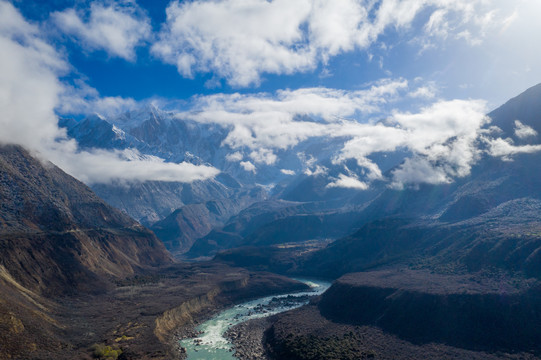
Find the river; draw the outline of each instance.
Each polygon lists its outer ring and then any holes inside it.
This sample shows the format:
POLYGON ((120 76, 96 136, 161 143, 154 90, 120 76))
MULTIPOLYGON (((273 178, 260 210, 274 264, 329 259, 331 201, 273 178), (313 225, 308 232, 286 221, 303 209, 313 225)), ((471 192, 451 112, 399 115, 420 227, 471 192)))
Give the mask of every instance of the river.
POLYGON ((319 280, 310 280, 297 278, 296 280, 302 281, 311 287, 310 291, 292 293, 280 295, 264 297, 231 307, 221 312, 207 321, 199 325, 196 329, 199 333, 198 338, 183 339, 180 343, 182 347, 186 349, 188 360, 235 360, 232 345, 229 340, 224 337, 225 332, 231 327, 238 324, 252 319, 264 317, 272 315, 299 307, 308 303, 310 297, 318 295, 328 289, 331 283, 319 280))

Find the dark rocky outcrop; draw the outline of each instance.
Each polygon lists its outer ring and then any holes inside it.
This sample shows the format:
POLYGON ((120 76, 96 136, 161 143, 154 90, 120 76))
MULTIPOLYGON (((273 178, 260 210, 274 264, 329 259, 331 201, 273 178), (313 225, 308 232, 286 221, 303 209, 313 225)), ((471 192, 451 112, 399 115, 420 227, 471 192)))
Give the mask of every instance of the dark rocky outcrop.
POLYGON ((444 275, 431 273, 426 271, 395 270, 348 274, 338 279, 322 297, 318 305, 322 315, 336 322, 357 325, 372 325, 416 344, 435 342, 472 350, 507 351, 541 351, 541 285, 536 281, 531 281, 503 278, 498 279, 471 275, 444 275))
POLYGON ((541 289, 539 281, 484 273, 461 275, 440 274, 423 270, 402 270, 392 269, 348 274, 335 281, 330 289, 310 304, 301 308, 274 316, 266 327, 264 341, 272 359, 304 360, 327 359, 485 359, 538 359, 540 354, 541 289))
POLYGON ((309 305, 292 311, 276 315, 272 320, 272 324, 265 333, 264 339, 270 359, 283 360, 312 360, 331 359, 356 360, 363 359, 396 360, 426 359, 437 360, 461 359, 482 360, 536 360, 540 358, 533 354, 524 352, 512 353, 468 350, 439 343, 415 344, 383 331, 379 327, 364 325, 355 325, 333 322, 321 315, 317 305, 309 305))

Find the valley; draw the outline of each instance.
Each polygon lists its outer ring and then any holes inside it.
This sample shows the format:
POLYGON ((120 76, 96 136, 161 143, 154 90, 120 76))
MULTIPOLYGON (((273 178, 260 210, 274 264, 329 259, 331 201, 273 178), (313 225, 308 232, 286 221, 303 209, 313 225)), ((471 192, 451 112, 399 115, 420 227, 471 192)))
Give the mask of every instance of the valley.
MULTIPOLYGON (((538 153, 514 154, 511 160, 482 154, 468 175, 443 184, 425 184, 397 189, 376 181, 369 190, 333 189, 326 186, 333 179, 331 174, 299 175, 288 180, 270 170, 258 172, 258 178, 248 178, 232 168, 222 167, 223 177, 189 187, 194 196, 182 189, 183 205, 150 227, 179 260, 202 259, 223 266, 282 274, 290 277, 303 276, 334 280, 332 287, 319 298, 296 310, 240 324, 232 329, 251 333, 246 341, 232 330, 230 335, 240 350, 239 356, 250 356, 249 344, 255 345, 258 358, 283 359, 314 359, 409 358, 422 355, 432 359, 461 358, 484 359, 538 359, 540 285, 541 203, 538 153), (210 189, 222 187, 219 196, 196 189, 210 189)), ((529 146, 533 140, 517 137, 509 125, 517 118, 536 132, 541 130, 536 114, 541 114, 539 84, 490 113, 491 121, 517 146, 529 146)), ((329 154, 324 152, 322 157, 311 153, 319 166, 332 169, 329 154)), ((152 109, 154 124, 170 124, 166 114, 152 109)), ((391 172, 403 162, 407 154, 401 154, 385 164, 391 172)), ((213 166, 220 163, 206 158, 213 166)))
POLYGON ((539 0, 163 0, 0 0, 0 360, 362 360, 463 360, 541 360, 541 66, 539 0))
POLYGON ((183 328, 189 329, 195 322, 225 306, 263 295, 305 289, 306 285, 269 273, 253 272, 216 263, 182 264, 174 261, 153 233, 126 215, 103 202, 87 187, 50 163, 43 163, 21 147, 5 146, 0 148, 1 219, 0 300, 0 359, 81 359, 122 357, 129 359, 171 359, 179 356, 175 332, 183 328))

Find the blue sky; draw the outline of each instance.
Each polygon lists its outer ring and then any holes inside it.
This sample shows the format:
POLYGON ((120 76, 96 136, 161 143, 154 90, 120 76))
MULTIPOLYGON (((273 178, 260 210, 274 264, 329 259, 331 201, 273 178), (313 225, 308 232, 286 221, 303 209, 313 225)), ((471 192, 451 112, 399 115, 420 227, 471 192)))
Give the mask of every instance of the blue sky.
MULTIPOLYGON (((413 155, 395 172, 391 183, 448 182, 467 174, 484 151, 493 156, 539 151, 540 147, 521 148, 508 139, 498 139, 482 130, 488 121, 483 115, 541 80, 541 48, 539 44, 541 4, 539 0, 229 0, 156 1, 148 0, 52 1, 0 0, 0 143, 17 143, 34 149, 70 173, 87 182, 116 179, 191 181, 215 176, 219 171, 211 166, 166 163, 161 159, 138 158, 121 152, 83 151, 58 126, 58 116, 82 117, 95 112, 110 118, 120 113, 151 103, 175 112, 176 117, 196 122, 217 125, 229 132, 222 145, 228 150, 227 161, 238 161, 248 172, 280 164, 279 154, 311 138, 344 138, 333 159, 338 165, 354 159, 363 171, 357 175, 347 171, 333 183, 363 189, 384 175, 370 159, 370 154, 408 149, 413 155), (318 125, 305 121, 306 117, 318 119, 318 125), (488 151, 476 147, 482 141, 488 151)), ((519 134, 537 135, 519 122, 519 134)))
MULTIPOLYGON (((70 2, 60 1, 12 1, 26 19, 39 24, 46 33, 48 41, 65 54, 72 68, 66 79, 78 78, 97 90, 101 96, 118 96, 139 101, 153 97, 185 99, 195 94, 270 92, 286 88, 292 89, 317 86, 354 90, 383 78, 421 79, 431 85, 435 95, 444 98, 478 98, 487 100, 492 107, 541 80, 541 74, 537 65, 541 57, 534 38, 540 29, 532 14, 541 14, 541 6, 536 0, 502 1, 378 1, 365 20, 358 21, 357 25, 376 20, 378 10, 385 2, 395 7, 393 19, 388 19, 365 44, 356 43, 354 29, 351 34, 337 32, 336 43, 347 36, 352 36, 340 50, 333 51, 316 42, 322 39, 309 39, 311 22, 307 15, 292 16, 290 21, 304 39, 297 39, 279 28, 286 14, 316 7, 318 1, 291 1, 295 6, 277 0, 273 10, 263 8, 266 1, 214 1, 210 7, 208 1, 134 1, 70 2), (307 66, 296 66, 278 59, 270 66, 256 64, 257 79, 237 80, 239 74, 226 75, 235 71, 235 65, 220 67, 203 63, 212 61, 182 41, 192 33, 204 33, 203 40, 210 46, 229 41, 235 36, 209 36, 208 32, 222 32, 230 26, 227 22, 228 17, 242 20, 251 17, 269 27, 249 38, 256 46, 277 39, 289 50, 298 47, 318 46, 317 53, 307 66), (150 28, 140 34, 140 41, 127 46, 135 55, 128 57, 116 51, 115 46, 105 47, 99 40, 86 38, 92 31, 99 32, 98 6, 117 16, 125 15, 139 24, 146 24, 150 28), (174 63, 177 59, 154 50, 159 43, 175 47, 175 51, 195 56, 191 77, 180 73, 174 63), (179 30, 167 33, 164 29, 175 21, 197 18, 179 30), (224 23, 198 27, 198 22, 210 21, 212 10, 224 23), (69 21, 67 13, 81 21, 82 28, 65 25, 69 21), (443 19, 429 31, 427 26, 439 11, 443 19), (166 8, 178 10, 175 18, 166 19, 166 8), (418 7, 413 16, 400 9, 401 2, 408 9, 418 7), (94 13, 98 25, 92 30, 89 24, 94 13)), ((254 61, 254 54, 241 55, 247 48, 233 44, 231 51, 239 51, 238 63, 254 61)), ((333 7, 349 7, 355 4, 368 9, 369 1, 335 1, 333 7)), ((346 12, 338 22, 357 21, 351 13, 346 12)), ((279 44, 273 44, 266 50, 273 52, 279 51, 279 44)), ((129 33, 132 29, 118 22, 120 30, 129 33)), ((218 49, 211 56, 231 56, 218 49)), ((241 25, 238 30, 249 28, 241 25)))

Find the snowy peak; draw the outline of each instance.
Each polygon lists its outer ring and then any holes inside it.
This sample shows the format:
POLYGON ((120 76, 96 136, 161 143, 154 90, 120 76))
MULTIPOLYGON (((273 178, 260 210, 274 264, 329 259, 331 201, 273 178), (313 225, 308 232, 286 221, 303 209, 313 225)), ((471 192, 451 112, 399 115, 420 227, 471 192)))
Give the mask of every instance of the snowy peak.
POLYGON ((76 139, 80 147, 84 149, 98 148, 107 149, 117 149, 121 150, 132 147, 139 147, 139 141, 130 135, 126 134, 124 130, 110 123, 103 117, 97 114, 94 114, 82 120, 78 121, 71 119, 60 119, 59 126, 66 128, 69 137, 76 139))
POLYGON ((169 124, 173 119, 171 113, 160 110, 154 104, 148 104, 142 108, 124 113, 116 117, 110 119, 109 121, 114 124, 125 130, 135 129, 145 123, 152 123, 156 125, 161 124, 169 124))

